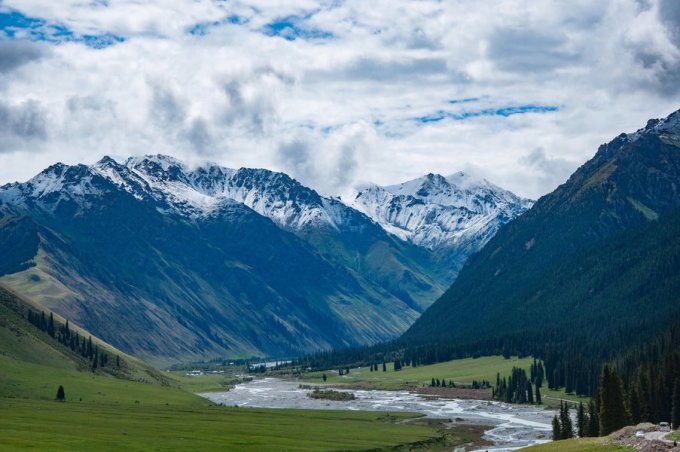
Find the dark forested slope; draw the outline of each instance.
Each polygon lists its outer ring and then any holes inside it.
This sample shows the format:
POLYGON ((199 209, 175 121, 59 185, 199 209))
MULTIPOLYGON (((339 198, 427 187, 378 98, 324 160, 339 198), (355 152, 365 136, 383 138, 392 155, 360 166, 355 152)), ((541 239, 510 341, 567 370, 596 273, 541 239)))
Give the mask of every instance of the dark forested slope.
MULTIPOLYGON (((464 343, 504 336, 520 337, 524 334, 537 340, 548 340, 541 332, 550 335, 569 328, 588 336, 608 337, 612 334, 631 335, 630 328, 640 329, 646 317, 653 323, 668 314, 677 296, 665 286, 664 276, 677 267, 677 255, 661 240, 655 240, 676 226, 677 218, 659 219, 680 206, 680 111, 663 120, 653 120, 635 134, 622 135, 600 148, 595 156, 575 172, 565 184, 542 198, 526 213, 507 225, 477 254, 471 257, 454 284, 403 336, 403 342, 410 344, 437 343, 464 343), (606 240, 618 234, 635 229, 651 222, 657 224, 633 233, 634 238, 606 240), (647 245, 636 247, 635 241, 647 241, 647 245), (623 324, 638 319, 638 325, 623 324)), ((673 233, 665 237, 672 241, 673 233)))

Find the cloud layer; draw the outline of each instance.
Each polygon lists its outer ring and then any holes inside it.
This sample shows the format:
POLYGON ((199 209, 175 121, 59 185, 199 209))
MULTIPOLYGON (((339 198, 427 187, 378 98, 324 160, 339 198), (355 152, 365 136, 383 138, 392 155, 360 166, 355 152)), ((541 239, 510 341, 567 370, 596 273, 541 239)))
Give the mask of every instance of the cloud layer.
POLYGON ((537 197, 549 191, 595 152, 597 146, 622 132, 634 131, 650 118, 664 116, 680 107, 680 15, 675 0, 631 0, 550 2, 495 0, 484 2, 454 1, 310 1, 137 0, 99 1, 5 0, 0 7, 0 183, 27 179, 54 161, 91 163, 106 154, 120 158, 147 153, 166 153, 188 160, 212 160, 231 167, 252 166, 285 171, 324 193, 340 195, 362 182, 395 183, 430 172, 446 174, 470 169, 523 196, 537 197))

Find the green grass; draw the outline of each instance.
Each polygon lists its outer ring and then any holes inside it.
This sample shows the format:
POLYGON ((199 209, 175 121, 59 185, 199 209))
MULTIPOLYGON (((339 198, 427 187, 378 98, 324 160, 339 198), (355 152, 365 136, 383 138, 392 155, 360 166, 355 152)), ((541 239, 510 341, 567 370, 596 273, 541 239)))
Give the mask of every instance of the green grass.
POLYGON ((534 452, 550 452, 554 451, 565 452, 577 452, 586 451, 607 452, 632 451, 633 449, 610 443, 610 439, 606 437, 601 438, 582 438, 558 441, 535 446, 523 450, 534 452))
POLYGON ((13 399, 4 401, 0 406, 2 449, 33 448, 44 450, 180 450, 294 450, 377 449, 436 438, 439 434, 433 429, 396 423, 412 416, 404 414, 389 415, 367 412, 245 409, 218 407, 191 408, 187 407, 171 408, 160 405, 150 406, 127 406, 124 410, 110 405, 13 399))
POLYGON ((533 360, 529 358, 516 358, 504 359, 501 355, 492 357, 469 358, 413 368, 409 366, 403 367, 401 371, 395 373, 392 362, 387 364, 387 372, 383 372, 380 364, 378 372, 371 372, 369 367, 353 368, 348 375, 339 376, 337 371, 315 372, 301 375, 303 379, 316 383, 323 383, 322 374, 327 374, 327 383, 338 384, 345 384, 378 389, 396 390, 424 386, 429 386, 432 378, 445 378, 448 382, 451 378, 458 384, 470 384, 474 380, 487 380, 495 385, 497 372, 501 372, 501 376, 510 374, 513 367, 521 367, 528 369, 533 360))
POLYGON ((0 291, 0 450, 32 449, 43 450, 287 450, 381 449, 419 442, 446 442, 445 434, 433 426, 403 424, 417 415, 346 411, 339 412, 321 411, 231 408, 217 406, 191 392, 214 389, 221 390, 233 383, 234 375, 212 374, 199 377, 179 376, 160 371, 125 355, 123 366, 108 373, 91 373, 86 361, 28 323, 20 314, 21 303, 9 293, 0 291), (66 402, 53 401, 60 384, 65 388, 66 402))
MULTIPOLYGON (((452 380, 457 384, 471 384, 473 380, 486 380, 495 385, 497 372, 501 372, 501 377, 510 375, 513 367, 523 368, 528 372, 533 361, 532 357, 522 358, 514 357, 507 359, 501 356, 490 356, 492 357, 467 358, 413 368, 409 366, 404 367, 398 372, 393 371, 393 363, 387 363, 387 372, 383 372, 381 363, 378 371, 371 372, 369 367, 351 368, 349 375, 339 376, 337 370, 302 374, 300 378, 313 383, 323 383, 322 376, 325 372, 327 378, 326 384, 342 384, 351 387, 366 389, 399 390, 406 390, 424 386, 429 386, 433 377, 441 379, 452 380)), ((582 400, 585 404, 589 399, 566 393, 562 390, 551 390, 544 384, 541 390, 542 397, 548 397, 543 403, 548 406, 559 405, 559 400, 551 400, 548 398, 569 400, 577 403, 582 400)))

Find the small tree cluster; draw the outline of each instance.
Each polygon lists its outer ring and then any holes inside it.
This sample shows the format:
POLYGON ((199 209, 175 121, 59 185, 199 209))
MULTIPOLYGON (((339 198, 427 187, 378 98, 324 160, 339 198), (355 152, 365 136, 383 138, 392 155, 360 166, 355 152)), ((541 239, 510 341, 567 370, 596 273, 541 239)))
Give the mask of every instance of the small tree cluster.
POLYGON ((562 440, 572 438, 574 437, 574 433, 573 424, 569 412, 568 404, 561 401, 559 415, 555 415, 552 422, 553 430, 553 440, 562 440))
POLYGON ((508 403, 513 403, 528 404, 541 403, 540 385, 535 386, 536 392, 534 392, 534 388, 524 369, 513 367, 511 376, 506 379, 505 377, 501 378, 499 373, 497 376, 496 386, 493 390, 493 397, 498 400, 508 403))
MULTIPOLYGON (((29 309, 27 315, 28 321, 39 329, 45 332, 60 343, 89 361, 93 373, 97 368, 109 366, 109 354, 105 351, 100 349, 98 345, 94 345, 91 337, 85 338, 70 328, 68 319, 63 325, 55 320, 51 312, 48 318, 43 311, 39 314, 29 309)), ((120 368, 120 357, 116 356, 115 366, 120 368)))
POLYGON ((447 385, 447 383, 446 379, 432 378, 431 382, 430 387, 448 387, 455 388, 456 386, 453 380, 449 380, 447 385))

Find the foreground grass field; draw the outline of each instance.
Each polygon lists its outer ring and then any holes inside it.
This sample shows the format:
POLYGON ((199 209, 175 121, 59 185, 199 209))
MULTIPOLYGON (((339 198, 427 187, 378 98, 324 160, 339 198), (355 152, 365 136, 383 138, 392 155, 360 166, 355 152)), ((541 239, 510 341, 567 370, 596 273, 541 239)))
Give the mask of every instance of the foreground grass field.
POLYGON ((230 408, 215 405, 191 392, 211 389, 222 390, 235 382, 234 376, 209 375, 199 379, 162 372, 125 355, 120 367, 92 372, 87 360, 27 322, 22 315, 25 302, 0 287, 0 450, 28 449, 58 451, 69 450, 335 450, 387 449, 422 442, 434 447, 450 438, 436 426, 418 421, 418 425, 406 423, 416 415, 345 411, 277 410, 230 408), (54 401, 59 385, 64 386, 66 402, 54 401))
POLYGON ((438 433, 432 428, 398 424, 411 416, 403 414, 387 416, 383 413, 292 410, 266 410, 217 407, 169 407, 161 405, 116 406, 104 404, 6 399, 0 406, 0 449, 35 448, 42 450, 158 450, 179 449, 202 450, 289 450, 378 449, 437 438, 438 433))

